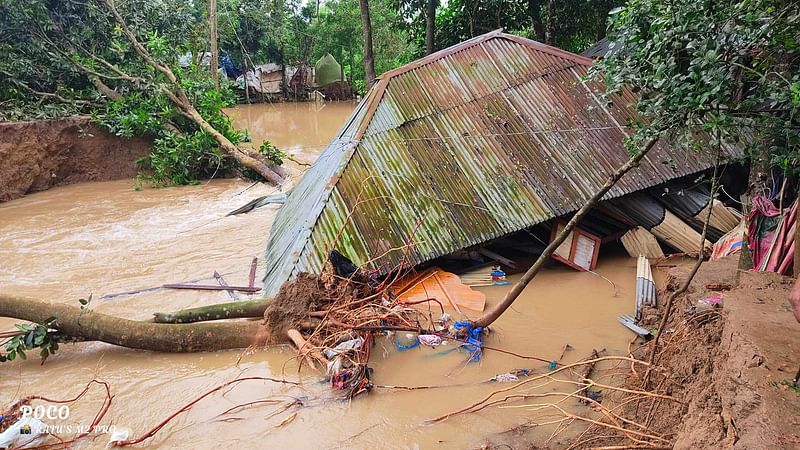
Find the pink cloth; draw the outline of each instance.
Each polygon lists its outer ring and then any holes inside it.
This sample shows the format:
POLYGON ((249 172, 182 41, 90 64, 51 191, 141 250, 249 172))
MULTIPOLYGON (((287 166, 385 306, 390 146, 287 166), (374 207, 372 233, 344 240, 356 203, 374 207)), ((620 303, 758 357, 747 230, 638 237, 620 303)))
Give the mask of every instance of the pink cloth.
POLYGON ((764 258, 768 256, 770 247, 775 237, 775 231, 772 231, 761 235, 758 225, 757 220, 762 217, 768 218, 777 216, 781 213, 773 204, 770 200, 762 196, 756 196, 752 198, 751 210, 748 215, 748 246, 751 252, 754 268, 759 268, 762 264, 764 258))

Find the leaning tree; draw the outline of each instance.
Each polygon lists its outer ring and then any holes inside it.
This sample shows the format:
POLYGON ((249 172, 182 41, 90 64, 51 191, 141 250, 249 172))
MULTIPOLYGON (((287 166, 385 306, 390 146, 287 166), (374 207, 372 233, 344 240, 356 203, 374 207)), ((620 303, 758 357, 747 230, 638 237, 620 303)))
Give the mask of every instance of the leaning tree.
MULTIPOLYGON (((44 101, 65 104, 64 112, 91 112, 96 120, 121 136, 144 134, 154 138, 153 155, 185 150, 212 167, 228 157, 271 183, 281 184, 284 175, 275 158, 240 144, 247 136, 233 128, 230 120, 219 110, 230 103, 223 92, 216 89, 207 72, 199 69, 196 62, 183 67, 177 63, 181 52, 194 46, 194 30, 203 26, 202 16, 192 2, 163 2, 99 0, 51 2, 43 0, 34 0, 20 4, 0 3, 0 46, 8 55, 0 65, 0 97, 9 100, 34 98, 38 103, 20 103, 32 110, 44 101)), ((155 181, 169 183, 193 182, 194 178, 175 177, 168 173, 155 181)), ((171 163, 183 167, 192 157, 179 154, 171 163)), ((151 167, 159 178, 158 167, 151 167)))

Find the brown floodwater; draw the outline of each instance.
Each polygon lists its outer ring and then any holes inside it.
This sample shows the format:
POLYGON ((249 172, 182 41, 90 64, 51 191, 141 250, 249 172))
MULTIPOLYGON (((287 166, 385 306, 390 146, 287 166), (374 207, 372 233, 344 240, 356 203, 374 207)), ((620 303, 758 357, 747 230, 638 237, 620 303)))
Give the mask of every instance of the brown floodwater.
POLYGON ((265 139, 302 162, 311 163, 332 139, 347 117, 353 110, 357 103, 351 101, 318 103, 312 102, 305 102, 241 105, 225 111, 238 127, 247 129, 251 135, 254 147, 258 148, 265 139))
MULTIPOLYGON (((492 408, 429 425, 428 419, 465 406, 506 385, 479 383, 497 374, 524 367, 543 373, 547 364, 487 350, 479 363, 465 364, 467 355, 451 345, 398 352, 390 341, 380 340, 372 353, 373 381, 378 385, 459 385, 445 388, 410 391, 378 389, 351 402, 341 402, 314 373, 298 372, 292 348, 278 346, 250 351, 229 351, 195 354, 162 354, 124 349, 101 343, 66 344, 42 366, 34 359, 0 364, 0 405, 6 406, 22 396, 36 394, 54 398, 72 398, 94 377, 109 382, 114 398, 105 422, 139 435, 203 392, 239 376, 269 376, 304 382, 302 388, 261 381, 247 381, 208 398, 164 427, 146 446, 161 448, 473 448, 490 438, 505 440, 497 434, 531 420, 547 421, 553 418, 521 408, 492 408), (222 415, 234 405, 266 399, 301 399, 306 406, 273 414, 280 406, 264 403, 222 415), (296 411, 293 421, 278 425, 296 411)), ((152 290, 130 295, 108 296, 183 281, 214 282, 213 271, 223 274, 229 284, 246 284, 252 256, 261 257, 278 206, 264 207, 242 216, 224 217, 227 212, 274 189, 238 180, 216 180, 196 186, 134 190, 132 180, 72 185, 32 195, 0 205, 0 290, 77 306, 78 299, 92 294, 91 309, 132 319, 147 319, 151 313, 228 301, 226 292, 152 290)), ((566 353, 562 362, 572 362, 587 356, 593 348, 605 348, 611 354, 625 354, 631 334, 616 321, 617 315, 633 311, 636 261, 610 249, 601 256, 597 272, 605 278, 555 265, 543 271, 526 289, 519 301, 493 326, 486 345, 550 360, 559 358, 566 343, 574 349, 566 353)), ((275 144, 313 160, 353 108, 352 103, 324 105, 292 104, 246 106, 230 111, 238 126, 248 126, 256 142, 267 135, 275 144)), ((73 405, 68 420, 49 421, 55 425, 88 425, 103 401, 98 389, 73 405)), ((489 306, 501 298, 507 287, 484 287, 489 306)), ((544 442, 553 430, 552 426, 534 429, 526 438, 544 442)), ((101 435, 78 446, 97 449, 108 443, 108 436, 101 435)), ((565 390, 557 382, 526 391, 565 390)), ((12 328, 14 320, 0 318, 0 330, 12 328)), ((568 408, 586 408, 572 403, 564 404, 568 408)))

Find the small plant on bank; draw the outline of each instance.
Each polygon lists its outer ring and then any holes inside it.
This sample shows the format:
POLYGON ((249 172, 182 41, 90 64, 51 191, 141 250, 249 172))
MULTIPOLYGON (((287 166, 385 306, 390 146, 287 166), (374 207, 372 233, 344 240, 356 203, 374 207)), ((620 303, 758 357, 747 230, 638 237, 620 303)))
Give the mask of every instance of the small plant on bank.
POLYGON ((278 165, 283 165, 283 159, 287 157, 286 153, 275 146, 270 142, 265 140, 259 147, 259 152, 268 158, 273 164, 278 165))
POLYGON ((779 382, 773 382, 772 384, 777 387, 779 387, 783 386, 783 390, 784 389, 800 394, 800 384, 796 384, 791 380, 782 380, 779 382))

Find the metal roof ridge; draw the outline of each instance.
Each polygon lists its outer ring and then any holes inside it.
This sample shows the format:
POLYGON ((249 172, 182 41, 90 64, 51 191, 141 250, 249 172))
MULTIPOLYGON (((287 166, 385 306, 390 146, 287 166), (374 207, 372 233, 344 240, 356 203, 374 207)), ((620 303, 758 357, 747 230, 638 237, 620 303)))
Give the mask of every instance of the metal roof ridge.
POLYGON ((436 52, 397 68, 387 71, 376 78, 377 82, 367 95, 373 95, 369 102, 368 109, 356 134, 354 139, 359 142, 366 131, 391 79, 432 63, 463 50, 481 45, 485 42, 495 38, 505 39, 520 45, 558 57, 566 59, 587 67, 594 65, 594 60, 562 49, 533 40, 504 32, 504 28, 499 28, 490 32, 472 38, 436 52))
POLYGON ((523 37, 503 32, 503 27, 499 29, 477 36, 465 41, 443 49, 402 66, 388 71, 375 78, 379 80, 390 79, 429 64, 463 50, 480 45, 485 42, 494 38, 506 39, 529 48, 555 56, 567 59, 585 66, 590 66, 594 65, 595 60, 556 47, 523 37))
POLYGON ((532 49, 553 55, 559 57, 571 60, 577 63, 588 67, 594 65, 595 61, 593 59, 558 48, 538 41, 507 33, 501 33, 497 37, 509 40, 528 47, 532 49))
POLYGON ((377 78, 382 80, 392 78, 436 61, 460 51, 479 45, 488 40, 503 34, 503 27, 481 35, 480 35, 430 54, 404 65, 383 73, 377 78))

